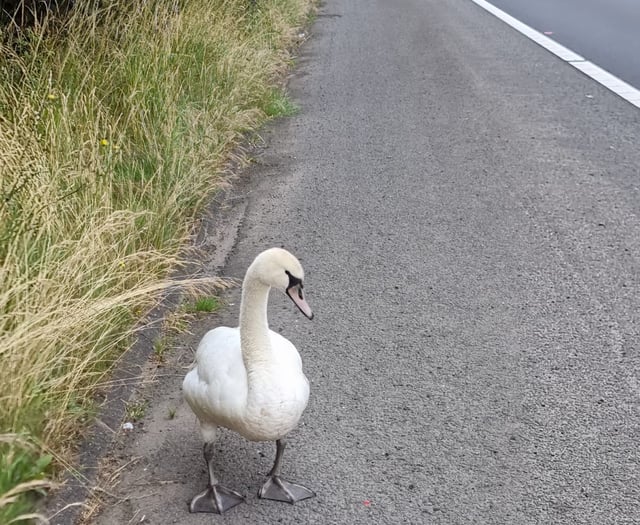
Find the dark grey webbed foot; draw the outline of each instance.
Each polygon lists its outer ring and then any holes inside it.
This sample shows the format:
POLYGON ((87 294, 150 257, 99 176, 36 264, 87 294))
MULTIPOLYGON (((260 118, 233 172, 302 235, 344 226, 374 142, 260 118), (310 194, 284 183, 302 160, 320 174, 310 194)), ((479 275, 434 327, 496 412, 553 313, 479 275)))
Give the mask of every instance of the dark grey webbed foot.
POLYGON ((268 478, 266 482, 260 490, 258 496, 263 499, 267 499, 285 502, 292 504, 299 501, 316 496, 314 492, 304 486, 286 481, 276 474, 268 478))
POLYGON ((245 498, 237 492, 218 484, 215 476, 213 467, 214 447, 213 442, 205 442, 203 449, 205 461, 207 465, 209 480, 207 489, 201 493, 193 497, 189 505, 190 512, 194 513, 198 512, 222 514, 228 510, 245 501, 245 498))
POLYGON ((189 506, 190 513, 210 513, 223 514, 228 510, 245 501, 245 498, 237 492, 220 485, 209 485, 205 491, 195 496, 189 506))
POLYGON ((316 496, 314 492, 304 486, 286 481, 280 477, 280 469, 282 458, 286 445, 285 439, 280 439, 276 441, 277 449, 274 464, 271 470, 268 474, 268 479, 258 493, 259 498, 286 502, 292 504, 299 501, 316 496))

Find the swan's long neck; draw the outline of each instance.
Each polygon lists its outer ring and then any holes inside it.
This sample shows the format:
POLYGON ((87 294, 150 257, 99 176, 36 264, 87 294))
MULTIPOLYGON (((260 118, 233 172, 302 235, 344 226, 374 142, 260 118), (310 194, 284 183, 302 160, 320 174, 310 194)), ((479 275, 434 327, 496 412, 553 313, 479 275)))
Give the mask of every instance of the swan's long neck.
POLYGON ((264 362, 268 360, 271 352, 271 345, 267 315, 267 306, 270 287, 248 275, 243 283, 240 313, 240 334, 243 359, 249 378, 253 369, 261 367, 264 362))

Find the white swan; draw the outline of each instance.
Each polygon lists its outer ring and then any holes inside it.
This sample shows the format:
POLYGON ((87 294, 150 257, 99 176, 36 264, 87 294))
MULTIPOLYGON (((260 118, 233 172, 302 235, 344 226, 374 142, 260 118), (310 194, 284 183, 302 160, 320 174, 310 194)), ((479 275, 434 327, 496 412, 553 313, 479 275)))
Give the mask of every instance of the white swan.
POLYGON ((204 443, 204 457, 208 467, 209 483, 206 490, 193 498, 189 506, 190 512, 212 512, 221 514, 245 500, 239 493, 218 484, 213 471, 214 444, 218 427, 226 427, 253 441, 276 440, 277 449, 275 462, 266 482, 259 492, 259 497, 292 503, 315 495, 312 491, 302 486, 285 481, 279 475, 281 458, 285 447, 284 436, 296 426, 307 404, 309 393, 309 384, 303 372, 300 357, 293 343, 268 328, 267 307, 269 291, 271 287, 284 291, 310 320, 314 316, 303 296, 303 267, 289 251, 273 248, 260 253, 247 270, 242 287, 239 328, 219 327, 206 333, 197 348, 196 365, 186 376, 183 383, 184 396, 199 421, 204 443))

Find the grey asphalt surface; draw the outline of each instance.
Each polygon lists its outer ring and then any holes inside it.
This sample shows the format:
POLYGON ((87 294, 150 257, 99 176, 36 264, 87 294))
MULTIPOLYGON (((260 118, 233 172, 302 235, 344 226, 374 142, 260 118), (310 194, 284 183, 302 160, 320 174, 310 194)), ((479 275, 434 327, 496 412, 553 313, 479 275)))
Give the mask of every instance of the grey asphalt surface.
POLYGON ((552 32, 551 38, 630 84, 640 90, 640 3, 636 0, 537 0, 533 2, 526 0, 489 0, 492 4, 540 32, 552 32))
POLYGON ((310 323, 283 296, 272 294, 270 323, 298 346, 311 384, 311 398, 302 426, 291 435, 282 474, 314 489, 318 497, 293 506, 258 500, 255 495, 273 461, 274 445, 249 443, 229 432, 220 439, 218 467, 222 482, 247 495, 247 502, 223 516, 189 515, 186 503, 207 481, 195 419, 180 396, 180 384, 199 338, 209 327, 237 323, 238 289, 229 293, 225 310, 196 324, 145 394, 151 403, 147 417, 134 433, 123 435, 110 463, 121 467, 109 492, 116 496, 93 523, 211 524, 286 523, 342 524, 397 523, 464 524, 640 524, 640 146, 640 111, 466 0, 435 1, 327 0, 322 6, 289 85, 301 113, 272 127, 266 136, 269 145, 242 180, 232 201, 241 211, 231 251, 220 274, 238 279, 259 250, 282 244, 300 257, 307 273, 305 292, 317 317, 310 323))

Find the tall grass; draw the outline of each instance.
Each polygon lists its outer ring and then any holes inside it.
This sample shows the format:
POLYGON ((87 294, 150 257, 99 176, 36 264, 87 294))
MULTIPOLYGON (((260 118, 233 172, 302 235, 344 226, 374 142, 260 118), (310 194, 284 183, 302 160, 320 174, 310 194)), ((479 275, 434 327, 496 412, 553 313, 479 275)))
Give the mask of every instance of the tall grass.
POLYGON ((29 509, 28 495, 47 486, 41 480, 52 456, 58 465, 66 460, 74 436, 93 411, 92 396, 120 354, 129 346, 134 323, 168 284, 166 273, 180 263, 177 255, 189 234, 193 216, 218 185, 222 169, 245 134, 259 126, 282 101, 274 83, 287 64, 286 48, 296 26, 304 21, 309 0, 116 0, 108 2, 81 2, 63 21, 43 21, 4 44, 0 52, 0 438, 0 467, 11 476, 0 476, 0 523, 8 523, 29 509))

